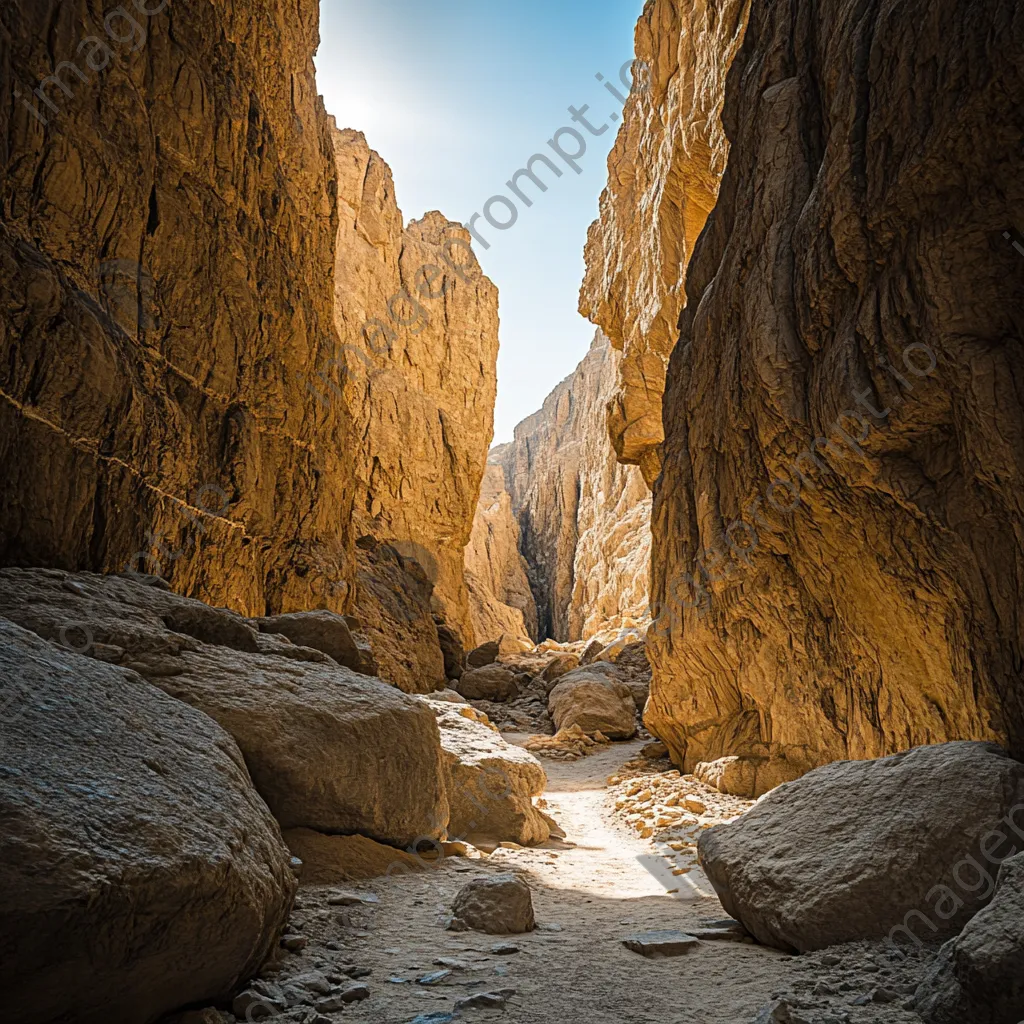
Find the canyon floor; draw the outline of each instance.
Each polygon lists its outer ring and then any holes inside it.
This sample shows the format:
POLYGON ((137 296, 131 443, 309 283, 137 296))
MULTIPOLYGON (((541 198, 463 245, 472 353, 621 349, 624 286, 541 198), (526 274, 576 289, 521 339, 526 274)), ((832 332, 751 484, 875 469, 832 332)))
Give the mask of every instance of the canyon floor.
MULTIPOLYGON (((338 1016, 377 1024, 440 1023, 451 1020, 506 1020, 524 1024, 575 1020, 685 1024, 742 1024, 755 1021, 818 1024, 899 1023, 920 1020, 901 1006, 931 957, 929 950, 896 964, 881 947, 861 944, 798 957, 761 946, 730 941, 705 941, 685 956, 650 960, 627 949, 622 940, 630 934, 654 930, 702 931, 726 915, 687 847, 673 852, 657 835, 645 838, 622 820, 631 802, 622 795, 660 776, 670 784, 675 773, 667 760, 644 765, 639 756, 642 740, 612 745, 572 763, 545 761, 549 782, 543 801, 567 835, 532 850, 506 844, 487 855, 470 849, 470 857, 446 857, 419 873, 355 884, 302 886, 292 924, 309 942, 299 954, 286 953, 269 971, 278 984, 311 971, 361 978, 370 995, 338 1016), (532 888, 538 928, 530 934, 506 936, 444 930, 449 908, 458 889, 474 876, 510 871, 520 874, 532 888), (506 995, 505 1008, 456 1010, 456 1001, 482 991, 506 995), (339 908, 346 894, 358 895, 369 902, 339 908), (876 1002, 871 995, 881 989, 892 1002, 876 1002), (781 1009, 766 1009, 779 996, 788 999, 781 1009)), ((707 790, 708 811, 701 823, 731 817, 750 804, 707 790)), ((524 742, 526 734, 504 734, 511 742, 524 742)))

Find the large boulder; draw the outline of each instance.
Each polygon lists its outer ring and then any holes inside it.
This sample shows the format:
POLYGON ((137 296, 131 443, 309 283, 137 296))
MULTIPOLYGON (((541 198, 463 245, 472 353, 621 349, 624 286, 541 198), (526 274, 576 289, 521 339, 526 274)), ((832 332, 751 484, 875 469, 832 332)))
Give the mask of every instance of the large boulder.
POLYGON ((569 652, 556 655, 549 661, 540 674, 540 678, 546 683, 553 683, 569 672, 579 667, 580 663, 579 657, 569 652))
POLYGON ((453 682, 453 688, 465 698, 472 700, 506 701, 518 696, 518 688, 515 682, 515 673, 498 664, 491 664, 478 668, 468 669, 459 679, 453 682))
POLYGON ((253 782, 283 828, 304 827, 327 833, 363 833, 379 841, 404 846, 423 836, 440 837, 447 822, 447 806, 439 736, 432 712, 422 701, 384 683, 343 668, 322 652, 280 641, 252 629, 239 615, 179 596, 135 579, 51 570, 4 569, 0 571, 0 613, 46 638, 75 644, 87 654, 130 667, 170 695, 205 712, 233 736, 245 757, 253 782))
POLYGON ((550 692, 548 699, 549 712, 558 730, 577 726, 585 733, 592 736, 599 731, 609 739, 629 739, 636 733, 636 707, 631 689, 619 679, 597 672, 592 672, 590 666, 569 673, 561 678, 550 692))
POLYGON ((471 669, 483 667, 494 663, 499 656, 500 644, 498 640, 485 642, 470 651, 466 658, 466 666, 471 669))
POLYGON ((1005 824, 1014 806, 1024 804, 1024 766, 990 743, 956 742, 916 749, 878 760, 837 762, 815 770, 768 793, 739 820, 705 831, 698 841, 698 859, 729 914, 741 922, 761 943, 789 950, 806 951, 855 940, 888 938, 891 943, 941 939, 956 933, 990 899, 994 886, 989 874, 992 833, 1005 824))
POLYGON ((289 912, 296 885, 279 828, 252 784, 236 744, 211 718, 153 687, 134 672, 72 653, 0 618, 0 705, 4 710, 0 774, 0 995, 5 1019, 30 1024, 72 1019, 78 1024, 150 1021, 179 1007, 223 999, 258 970, 273 949, 289 912))
POLYGON ((520 747, 507 743, 494 728, 484 724, 470 706, 430 700, 430 705, 437 717, 446 764, 450 810, 449 833, 454 838, 484 838, 494 841, 510 840, 523 845, 535 845, 548 840, 550 832, 547 819, 533 804, 532 798, 543 794, 547 781, 545 771, 534 756, 520 747))
MULTIPOLYGON (((969 921, 962 933, 944 946, 938 959, 916 993, 916 1010, 930 1024, 1016 1024, 1024 1018, 1024 853, 1004 861, 999 869, 997 888, 991 903, 969 921)), ((1006 840, 1015 842, 1024 837, 1024 805, 1018 805, 1010 820, 1014 827, 1006 829, 1006 840)))

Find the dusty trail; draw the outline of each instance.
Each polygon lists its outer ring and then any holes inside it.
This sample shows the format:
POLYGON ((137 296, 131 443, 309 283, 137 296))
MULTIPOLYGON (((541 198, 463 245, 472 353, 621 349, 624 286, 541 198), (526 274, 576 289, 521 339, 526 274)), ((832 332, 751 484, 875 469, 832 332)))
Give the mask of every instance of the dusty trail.
POLYGON ((684 957, 651 961, 625 949, 622 938, 638 930, 695 928, 724 916, 717 898, 702 894, 700 875, 684 886, 665 866, 656 846, 614 822, 606 777, 638 752, 640 743, 618 744, 574 763, 544 762, 549 775, 548 808, 568 836, 537 849, 501 848, 479 860, 449 857, 420 874, 343 887, 376 894, 380 902, 346 916, 326 904, 335 887, 303 888, 298 916, 311 945, 285 967, 288 974, 312 968, 337 970, 345 962, 370 970, 371 997, 346 1011, 344 1017, 382 1024, 406 1024, 421 1014, 451 1014, 456 1000, 472 992, 515 989, 505 1010, 464 1010, 458 1020, 505 1020, 519 1024, 575 1021, 693 1024, 745 1024, 792 977, 795 960, 771 950, 728 942, 707 942, 684 957), (476 873, 521 872, 532 886, 539 929, 532 934, 509 937, 520 950, 508 956, 490 951, 503 937, 444 931, 445 912, 458 888, 476 873), (453 972, 434 985, 419 985, 416 979, 446 967, 453 972))

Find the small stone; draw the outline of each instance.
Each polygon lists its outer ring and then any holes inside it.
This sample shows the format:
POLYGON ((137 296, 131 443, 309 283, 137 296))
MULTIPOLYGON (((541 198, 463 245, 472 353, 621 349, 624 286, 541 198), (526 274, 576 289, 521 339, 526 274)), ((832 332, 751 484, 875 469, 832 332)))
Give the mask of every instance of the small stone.
POLYGON ((520 947, 512 943, 508 943, 506 942, 493 945, 490 950, 494 955, 512 955, 517 953, 520 951, 520 947))
POLYGON ((556 922, 547 922, 537 925, 537 930, 548 932, 563 932, 563 926, 556 922))
POLYGON ((449 1024, 455 1019, 452 1013, 425 1013, 417 1016, 410 1021, 409 1024, 449 1024))
POLYGON ((347 986, 338 994, 344 1003, 350 1003, 364 1000, 370 997, 371 993, 369 988, 366 984, 360 983, 355 983, 347 986))
POLYGON ((453 902, 453 917, 447 928, 451 930, 464 930, 469 928, 491 934, 516 934, 533 930, 535 921, 530 888, 522 879, 512 874, 500 874, 474 879, 461 889, 453 902))
POLYGON ((699 945, 699 940, 692 935, 675 930, 662 930, 633 934, 621 940, 627 949, 649 958, 673 957, 686 954, 699 945))
POLYGON ((899 993, 883 987, 880 987, 873 990, 871 994, 871 1000, 875 1003, 886 1004, 894 1002, 899 998, 899 993))
POLYGON ((820 962, 823 967, 832 967, 839 966, 842 962, 842 958, 833 954, 826 954, 821 957, 820 962))
POLYGON ((482 992, 465 997, 456 1001, 454 1007, 456 1013, 467 1009, 488 1008, 505 1008, 507 1000, 503 994, 495 992, 482 992))
POLYGON ((287 950, 291 952, 298 952, 304 949, 308 943, 308 939, 304 936, 296 934, 287 934, 281 940, 281 945, 287 950))
POLYGON ((683 805, 685 809, 695 814, 704 814, 707 809, 705 803, 699 799, 693 796, 686 796, 683 800, 683 805))
POLYGON ((379 898, 373 894, 360 894, 352 892, 343 892, 334 894, 328 898, 328 904, 332 906, 350 906, 360 904, 375 904, 379 903, 379 898))
POLYGON ((437 984, 451 976, 453 970, 449 969, 435 971, 427 974, 417 979, 417 983, 421 985, 428 986, 437 984))
POLYGON ((347 966, 342 968, 343 973, 348 977, 352 979, 359 979, 368 977, 372 975, 372 968, 355 966, 347 966))

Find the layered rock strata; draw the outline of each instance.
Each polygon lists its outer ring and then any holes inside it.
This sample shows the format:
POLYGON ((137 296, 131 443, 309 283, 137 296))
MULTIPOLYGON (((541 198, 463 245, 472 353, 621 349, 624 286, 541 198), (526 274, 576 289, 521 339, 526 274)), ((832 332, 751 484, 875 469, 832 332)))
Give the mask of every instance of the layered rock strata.
POLYGON ((647 4, 637 26, 635 40, 637 82, 624 109, 623 122, 608 161, 609 182, 601 198, 599 217, 589 231, 585 253, 587 271, 580 295, 580 312, 601 327, 621 356, 617 386, 609 399, 608 428, 619 461, 640 466, 648 485, 652 485, 660 469, 659 445, 663 439, 662 404, 668 358, 676 342, 678 317, 685 299, 686 264, 715 201, 728 154, 728 142, 720 120, 726 75, 742 39, 751 0, 656 0, 647 4))
POLYGON ((355 530, 395 546, 403 555, 417 559, 433 584, 433 610, 460 633, 467 648, 475 643, 463 570, 463 552, 470 538, 493 427, 498 343, 498 297, 496 287, 482 274, 465 229, 434 211, 404 227, 389 167, 357 131, 332 132, 337 173, 339 214, 335 274, 335 322, 341 340, 336 357, 321 368, 318 389, 330 406, 340 394, 354 417, 355 530))
POLYGON ((638 469, 618 465, 607 436, 605 408, 608 397, 614 390, 619 357, 599 331, 582 363, 546 399, 542 409, 516 426, 514 442, 493 449, 490 461, 502 468, 511 506, 517 520, 521 548, 536 604, 539 636, 568 641, 616 631, 646 622, 649 549, 650 498, 638 469))
POLYGON ((834 759, 871 757, 920 744, 963 738, 999 738, 1024 755, 1021 485, 1024 478, 1024 422, 1019 395, 1024 267, 1008 229, 1024 206, 1018 143, 1024 131, 1020 53, 1024 22, 1013 0, 966 8, 915 1, 893 6, 754 0, 744 44, 730 74, 723 119, 732 146, 720 196, 689 264, 680 339, 671 356, 665 400, 664 469, 655 488, 653 575, 655 624, 648 641, 655 676, 646 720, 684 767, 734 754, 758 761, 758 790, 834 759))

